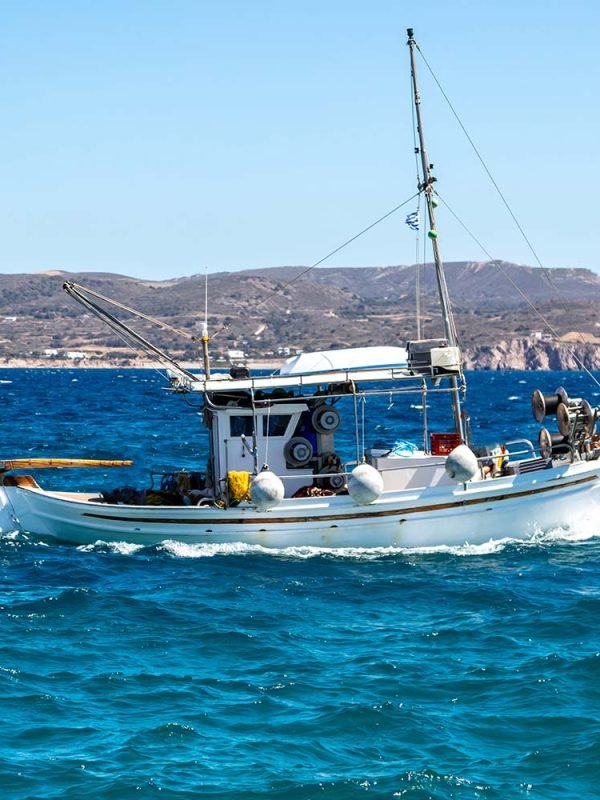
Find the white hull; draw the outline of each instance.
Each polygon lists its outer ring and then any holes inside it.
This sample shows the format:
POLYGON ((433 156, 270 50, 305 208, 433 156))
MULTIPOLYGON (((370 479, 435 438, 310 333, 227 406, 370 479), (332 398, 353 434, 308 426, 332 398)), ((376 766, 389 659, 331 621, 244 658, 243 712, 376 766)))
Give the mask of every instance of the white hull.
POLYGON ((78 544, 122 541, 149 546, 166 540, 216 544, 238 542, 274 548, 306 546, 327 547, 411 547, 476 544, 507 537, 526 539, 541 531, 558 528, 574 528, 597 523, 600 532, 600 461, 574 463, 523 475, 517 475, 459 485, 445 485, 433 488, 385 492, 376 503, 359 507, 349 495, 285 500, 276 509, 262 513, 249 505, 226 509, 190 506, 147 506, 115 505, 90 501, 91 496, 45 491, 41 489, 6 486, 4 490, 19 528, 34 534, 78 544))

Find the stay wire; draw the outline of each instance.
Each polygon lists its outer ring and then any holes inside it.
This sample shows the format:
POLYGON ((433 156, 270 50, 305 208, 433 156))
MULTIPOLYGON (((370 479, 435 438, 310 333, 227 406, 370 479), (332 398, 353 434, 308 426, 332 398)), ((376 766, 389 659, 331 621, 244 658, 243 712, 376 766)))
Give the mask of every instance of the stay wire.
POLYGON ((194 375, 186 370, 163 351, 151 343, 140 334, 130 328, 92 300, 81 293, 77 284, 71 284, 68 293, 83 306, 100 319, 129 347, 133 350, 141 349, 148 355, 155 358, 179 372, 189 379, 194 379, 194 375))
MULTIPOLYGON (((331 257, 337 253, 398 211, 420 195, 419 190, 406 200, 393 208, 330 252, 312 265, 306 268, 293 278, 286 282, 283 286, 273 290, 264 298, 260 302, 253 306, 252 311, 256 311, 276 295, 281 296, 284 291, 307 274, 322 264, 331 257)), ((212 336, 212 338, 228 329, 228 324, 220 327, 212 336)))
POLYGON ((455 118, 485 171, 514 222, 533 255, 539 266, 544 270, 545 269, 537 253, 513 211, 511 207, 487 165, 484 159, 467 130, 435 73, 417 44, 417 50, 455 118))
MULTIPOLYGON (((492 256, 487 249, 449 205, 445 199, 436 190, 436 195, 441 201, 458 223, 487 256, 490 261, 503 275, 524 300, 535 314, 551 332, 557 340, 560 340, 560 335, 549 321, 518 285, 503 266, 500 261, 492 256)), ((571 346, 571 354, 576 362, 581 368, 596 385, 600 386, 600 382, 587 367, 577 355, 574 349, 571 346)))
POLYGON ((112 298, 106 296, 88 287, 85 287, 74 282, 68 281, 64 284, 65 291, 73 296, 76 296, 69 290, 71 286, 80 293, 85 293, 97 298, 113 306, 136 316, 184 338, 196 341, 196 337, 161 320, 145 314, 122 303, 112 298))
MULTIPOLYGON (((485 171, 508 212, 531 252, 542 272, 544 278, 549 287, 553 290, 564 311, 568 314, 569 310, 551 276, 550 271, 542 262, 531 242, 490 170, 486 162, 469 134, 460 117, 432 68, 421 50, 417 44, 418 52, 461 129, 485 171)), ((581 343, 586 343, 581 331, 577 331, 581 343)), ((531 304, 528 298, 519 290, 525 298, 531 304)), ((494 260, 494 264, 498 265, 498 261, 494 260)), ((551 331, 557 336, 556 331, 551 331)), ((581 363, 574 354, 576 360, 581 363)))
MULTIPOLYGON (((184 337, 196 342, 197 338, 188 334, 162 321, 138 311, 89 288, 73 282, 65 282, 65 289, 81 303, 88 306, 96 316, 104 316, 106 321, 112 319, 108 324, 128 345, 132 347, 132 340, 137 341, 146 352, 151 352, 155 355, 159 352, 164 360, 174 366, 175 362, 144 339, 109 314, 106 310, 101 309, 82 293, 91 295, 118 308, 184 337), (118 331, 115 325, 122 326, 118 331), (123 328, 127 330, 127 334, 123 333, 123 328)), ((287 288, 337 253, 398 211, 420 195, 419 190, 406 200, 396 206, 360 231, 313 264, 305 269, 278 289, 273 291, 255 306, 254 310, 259 308, 275 295, 280 295, 287 288)), ((231 327, 227 324, 222 326, 213 334, 212 338, 231 327)), ((189 375, 187 371, 176 365, 179 370, 189 375)))

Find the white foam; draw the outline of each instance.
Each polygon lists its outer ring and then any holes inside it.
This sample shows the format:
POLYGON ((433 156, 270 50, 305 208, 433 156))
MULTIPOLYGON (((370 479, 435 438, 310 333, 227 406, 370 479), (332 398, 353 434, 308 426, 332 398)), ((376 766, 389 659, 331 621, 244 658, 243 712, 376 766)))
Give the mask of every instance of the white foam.
POLYGON ((13 546, 17 547, 22 544, 26 544, 35 547, 50 547, 50 544, 46 541, 42 540, 27 532, 19 529, 7 530, 9 531, 0 532, 0 542, 6 546, 13 546))
POLYGON ((106 542, 99 540, 92 544, 77 546, 77 549, 83 552, 107 551, 123 555, 131 555, 144 549, 144 545, 129 543, 124 541, 116 542, 106 542))
MULTIPOLYGON (((166 540, 155 547, 173 558, 208 558, 228 556, 262 555, 279 558, 303 560, 325 556, 329 557, 369 561, 396 556, 444 554, 459 557, 478 557, 500 553, 510 546, 531 547, 559 544, 578 544, 600 537, 600 529, 590 521, 590 526, 575 529, 557 528, 546 531, 538 531, 531 537, 525 540, 512 537, 493 539, 480 544, 444 545, 413 547, 400 546, 378 547, 328 547, 302 546, 279 548, 271 548, 239 542, 219 543, 190 543, 166 540)), ((110 542, 98 541, 93 544, 78 546, 81 552, 111 552, 122 555, 133 555, 146 549, 144 545, 125 542, 110 542)), ((4 536, 9 539, 10 534, 4 536)))
POLYGON ((510 537, 506 537, 501 539, 491 539, 487 542, 475 545, 467 542, 461 545, 456 545, 452 546, 444 545, 425 547, 401 548, 402 552, 413 554, 438 554, 443 553, 461 557, 470 556, 478 556, 494 554, 503 551, 506 547, 521 541, 510 537))
POLYGON ((160 549, 175 557, 182 558, 202 558, 233 555, 254 555, 261 554, 273 557, 301 559, 305 560, 324 556, 368 561, 401 555, 414 555, 447 554, 462 557, 487 555, 500 552, 507 546, 522 541, 512 538, 506 538, 499 540, 491 540, 483 544, 473 545, 468 543, 452 546, 444 545, 416 547, 391 546, 387 547, 342 547, 334 548, 328 547, 302 546, 279 548, 268 548, 263 546, 240 543, 206 544, 191 544, 173 541, 165 541, 160 545, 160 549))
POLYGON ((241 555, 263 553, 276 553, 280 551, 263 547, 264 546, 246 544, 241 542, 223 543, 188 543, 171 540, 163 541, 159 546, 159 549, 175 557, 188 558, 203 558, 227 555, 241 555))
POLYGON ((590 519, 586 525, 578 525, 577 529, 569 528, 558 528, 538 532, 525 544, 532 544, 571 543, 585 542, 595 538, 600 537, 600 532, 598 522, 594 522, 590 519))

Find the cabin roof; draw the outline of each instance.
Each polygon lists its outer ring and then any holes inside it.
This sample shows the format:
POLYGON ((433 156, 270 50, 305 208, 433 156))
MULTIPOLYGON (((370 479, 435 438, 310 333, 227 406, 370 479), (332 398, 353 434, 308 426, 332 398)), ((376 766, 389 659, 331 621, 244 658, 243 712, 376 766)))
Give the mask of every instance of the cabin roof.
POLYGON ((393 381, 402 378, 410 377, 410 372, 404 367, 376 367, 368 369, 358 369, 334 370, 327 372, 287 375, 275 374, 267 376, 250 376, 246 378, 232 378, 229 374, 215 375, 206 381, 201 375, 194 381, 190 382, 186 389, 195 392, 227 393, 240 390, 266 390, 279 388, 286 389, 291 389, 299 387, 315 387, 320 385, 349 383, 393 381))
POLYGON ((370 369, 382 367, 407 367, 407 348, 394 346, 371 346, 303 353, 287 359, 279 370, 279 375, 307 375, 342 370, 346 371, 370 369))
POLYGON ((396 380, 401 377, 408 377, 410 373, 407 368, 407 354, 405 348, 392 346, 377 346, 305 353, 287 359, 276 373, 266 376, 234 377, 228 373, 214 374, 207 381, 202 374, 185 386, 191 392, 229 393, 236 391, 281 389, 290 389, 302 387, 313 387, 325 384, 339 384, 363 381, 375 382, 396 380))

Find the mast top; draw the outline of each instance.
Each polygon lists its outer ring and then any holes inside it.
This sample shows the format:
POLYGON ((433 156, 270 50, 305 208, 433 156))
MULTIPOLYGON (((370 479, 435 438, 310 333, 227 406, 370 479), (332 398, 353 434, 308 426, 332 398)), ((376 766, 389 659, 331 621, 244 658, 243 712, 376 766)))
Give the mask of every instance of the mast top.
MULTIPOLYGON (((408 40, 410 55, 411 77, 416 125, 419 141, 418 152, 421 160, 422 178, 418 184, 419 191, 424 194, 429 222, 429 230, 428 235, 430 239, 433 253, 438 291, 442 312, 445 336, 451 346, 457 346, 458 342, 456 328, 446 281, 445 273, 438 243, 435 213, 436 202, 434 196, 433 184, 435 180, 432 174, 432 165, 428 160, 423 130, 420 95, 417 80, 417 72, 415 60, 415 51, 417 47, 414 37, 414 32, 413 28, 407 28, 408 40)), ((452 376, 451 380, 452 388, 452 402, 455 427, 461 438, 464 442, 464 434, 461 413, 460 401, 456 377, 452 376)))

